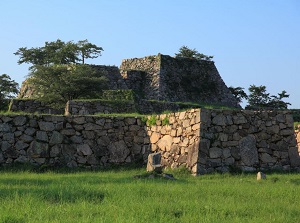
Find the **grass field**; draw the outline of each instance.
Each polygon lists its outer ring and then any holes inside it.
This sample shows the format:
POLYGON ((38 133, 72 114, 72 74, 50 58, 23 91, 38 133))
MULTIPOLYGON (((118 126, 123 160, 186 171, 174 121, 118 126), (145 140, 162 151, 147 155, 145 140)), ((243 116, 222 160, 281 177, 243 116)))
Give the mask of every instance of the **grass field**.
POLYGON ((0 170, 0 222, 10 223, 29 222, 152 222, 266 222, 300 222, 300 174, 267 174, 267 180, 257 181, 255 174, 241 174, 237 175, 225 174, 217 174, 194 177, 180 172, 173 172, 176 181, 164 179, 136 179, 132 176, 144 173, 144 169, 133 169, 129 170, 111 170, 99 172, 50 172, 38 173, 26 170, 16 171, 0 170))

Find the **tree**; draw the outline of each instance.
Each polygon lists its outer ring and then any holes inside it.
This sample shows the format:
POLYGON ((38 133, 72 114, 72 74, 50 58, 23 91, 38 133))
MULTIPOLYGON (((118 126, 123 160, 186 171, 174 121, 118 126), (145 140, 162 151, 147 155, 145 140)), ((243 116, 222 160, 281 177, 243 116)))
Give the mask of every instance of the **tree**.
POLYGON ((269 93, 266 93, 266 86, 260 86, 250 85, 249 89, 248 89, 250 93, 248 98, 248 102, 249 106, 260 108, 263 108, 268 106, 268 103, 270 99, 269 93))
POLYGON ((179 53, 175 54, 176 57, 182 57, 193 58, 201 60, 212 61, 210 60, 214 57, 212 56, 210 56, 200 53, 195 49, 191 49, 186 46, 182 46, 179 50, 179 53))
POLYGON ((79 52, 80 52, 82 64, 84 64, 86 58, 98 58, 96 57, 101 56, 101 51, 103 51, 103 48, 101 47, 99 47, 94 44, 88 42, 87 39, 86 40, 80 41, 78 41, 77 46, 79 52))
POLYGON ((6 99, 10 99, 14 97, 19 92, 18 89, 18 83, 17 83, 13 80, 11 80, 10 76, 6 74, 2 74, 1 76, 0 74, 0 109, 4 109, 2 108, 6 107, 7 103, 6 99))
POLYGON ((250 93, 248 97, 248 104, 245 109, 287 109, 288 105, 292 105, 290 103, 286 102, 283 101, 284 98, 288 98, 289 96, 285 90, 278 94, 278 96, 270 95, 266 90, 266 86, 261 85, 261 86, 250 85, 249 89, 248 89, 250 93))
POLYGON ((268 104, 269 104, 270 107, 273 107, 279 109, 287 109, 288 105, 292 105, 290 103, 286 102, 283 101, 284 98, 289 98, 289 96, 285 90, 284 90, 280 93, 278 93, 278 96, 271 96, 271 99, 268 104))
POLYGON ((236 99, 237 99, 238 103, 241 103, 242 101, 242 99, 247 99, 248 97, 246 93, 244 92, 244 88, 240 87, 231 87, 233 86, 229 87, 229 89, 236 99))
POLYGON ((36 66, 36 69, 31 72, 29 76, 30 77, 28 83, 34 86, 35 92, 35 98, 45 101, 49 103, 61 104, 65 103, 69 100, 81 98, 94 98, 99 97, 102 90, 106 88, 107 80, 104 76, 95 69, 88 65, 80 64, 82 65, 53 65, 48 67, 46 66, 36 66))
POLYGON ((73 41, 65 42, 58 39, 56 41, 50 42, 45 42, 45 45, 42 47, 32 48, 28 49, 27 47, 22 47, 17 50, 14 54, 20 57, 18 61, 18 64, 26 63, 34 65, 30 68, 34 70, 34 66, 38 65, 49 66, 56 64, 76 64, 82 62, 84 65, 84 60, 87 58, 96 58, 101 55, 101 51, 103 51, 103 47, 99 47, 94 44, 88 42, 87 40, 79 41, 75 44, 73 41))

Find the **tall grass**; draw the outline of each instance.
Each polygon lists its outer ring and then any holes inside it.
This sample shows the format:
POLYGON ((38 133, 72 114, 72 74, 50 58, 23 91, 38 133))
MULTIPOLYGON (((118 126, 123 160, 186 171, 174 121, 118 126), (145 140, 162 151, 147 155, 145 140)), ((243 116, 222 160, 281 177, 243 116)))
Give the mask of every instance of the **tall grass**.
POLYGON ((298 222, 300 215, 299 193, 300 185, 300 176, 296 174, 273 174, 267 176, 267 180, 257 182, 255 174, 240 175, 218 174, 195 177, 178 172, 173 173, 177 180, 173 181, 159 178, 155 179, 145 178, 137 179, 132 177, 145 171, 140 169, 131 170, 115 170, 96 172, 55 173, 55 172, 36 173, 28 171, 0 171, 0 222, 130 222, 298 222))

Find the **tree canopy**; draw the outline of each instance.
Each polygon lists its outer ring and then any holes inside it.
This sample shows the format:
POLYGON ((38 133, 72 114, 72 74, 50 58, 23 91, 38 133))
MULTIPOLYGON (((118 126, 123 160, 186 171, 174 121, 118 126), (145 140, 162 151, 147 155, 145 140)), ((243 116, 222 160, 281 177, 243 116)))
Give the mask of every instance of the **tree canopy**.
POLYGON ((27 63, 32 64, 32 68, 37 65, 49 66, 55 64, 76 64, 80 63, 85 64, 85 59, 90 58, 96 58, 101 55, 103 48, 96 45, 88 42, 88 40, 82 40, 75 43, 72 41, 65 42, 58 39, 56 41, 50 42, 45 42, 45 45, 42 47, 31 48, 23 47, 19 48, 14 54, 20 57, 17 64, 27 63))
POLYGON ((11 80, 10 76, 6 74, 2 74, 1 76, 0 74, 0 110, 7 106, 7 101, 4 99, 10 99, 16 96, 16 93, 17 95, 19 91, 18 88, 18 83, 13 80, 11 80))
POLYGON ((200 53, 195 49, 191 49, 186 46, 182 46, 179 50, 179 52, 174 54, 176 57, 180 57, 195 58, 195 59, 211 61, 213 57, 214 56, 210 56, 200 53))
POLYGON ((35 97, 50 103, 61 104, 65 103, 66 101, 81 98, 97 98, 101 93, 102 89, 106 89, 107 80, 100 72, 88 65, 82 64, 77 65, 53 65, 48 67, 46 66, 37 66, 37 69, 31 72, 29 76, 28 83, 34 87, 35 91, 35 97))
POLYGON ((27 63, 31 64, 28 84, 31 85, 34 90, 34 97, 48 102, 49 103, 61 104, 73 99, 84 98, 95 98, 101 93, 102 89, 106 89, 107 80, 102 73, 88 65, 84 64, 86 58, 95 58, 101 55, 103 48, 91 43, 86 40, 79 41, 75 43, 72 41, 64 42, 59 39, 52 42, 45 42, 44 47, 39 47, 27 49, 26 47, 19 48, 15 55, 19 56, 18 64, 27 63))
POLYGON ((241 102, 243 98, 248 100, 248 105, 246 105, 246 109, 287 109, 288 105, 292 105, 289 103, 284 101, 283 99, 290 97, 284 89, 281 93, 278 93, 278 95, 271 95, 267 93, 266 86, 262 85, 258 86, 254 85, 249 85, 251 86, 248 88, 249 94, 248 96, 243 90, 244 88, 239 87, 233 88, 235 87, 228 87, 231 92, 237 99, 240 103, 241 102))

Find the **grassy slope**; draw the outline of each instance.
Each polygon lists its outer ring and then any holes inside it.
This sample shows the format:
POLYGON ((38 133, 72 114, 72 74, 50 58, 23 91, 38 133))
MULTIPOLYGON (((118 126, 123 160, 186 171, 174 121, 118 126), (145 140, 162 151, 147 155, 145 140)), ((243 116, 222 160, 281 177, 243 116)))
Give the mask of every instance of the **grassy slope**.
POLYGON ((300 176, 296 174, 276 174, 268 175, 268 179, 264 181, 256 181, 256 176, 252 174, 246 175, 239 175, 219 174, 194 177, 187 175, 174 174, 178 181, 173 181, 162 179, 136 179, 132 177, 145 171, 141 170, 64 173, 55 173, 10 172, 4 171, 0 172, 0 222, 298 222, 300 215, 299 203, 300 197, 300 176))

